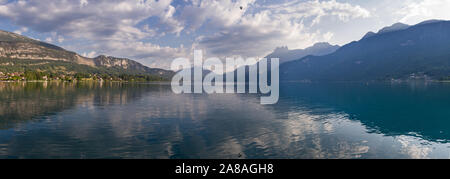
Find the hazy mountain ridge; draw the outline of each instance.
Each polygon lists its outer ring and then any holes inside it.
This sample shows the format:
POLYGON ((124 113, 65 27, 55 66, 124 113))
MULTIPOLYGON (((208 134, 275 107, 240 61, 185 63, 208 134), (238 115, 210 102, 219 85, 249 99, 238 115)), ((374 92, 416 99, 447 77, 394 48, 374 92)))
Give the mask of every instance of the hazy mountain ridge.
POLYGON ((308 55, 314 55, 319 56, 329 54, 335 52, 341 46, 337 45, 332 45, 326 42, 321 42, 323 43, 317 43, 310 47, 303 49, 301 49, 289 50, 288 47, 279 47, 275 49, 272 53, 266 56, 267 59, 274 58, 279 58, 280 60, 280 64, 283 63, 299 59, 304 57, 308 55))
MULTIPOLYGON (((279 58, 279 63, 280 65, 294 61, 306 56, 317 55, 317 56, 329 54, 334 52, 340 48, 340 46, 338 45, 332 45, 326 42, 320 42, 322 43, 317 43, 310 47, 303 49, 301 49, 289 50, 288 47, 280 47, 276 48, 273 52, 265 57, 268 61, 268 62, 267 66, 268 70, 267 72, 269 76, 272 73, 270 72, 271 66, 271 59, 274 58, 279 58)), ((226 79, 226 76, 232 73, 234 74, 234 81, 237 81, 237 77, 238 71, 237 69, 233 71, 225 73, 224 75, 224 79, 226 79)), ((249 70, 250 66, 246 66, 245 68, 244 66, 246 76, 245 81, 249 81, 249 70)), ((252 66, 256 66, 258 69, 259 63, 258 61, 256 64, 250 65, 252 66)), ((283 74, 281 70, 279 75, 283 74)), ((272 80, 269 77, 268 81, 272 80)), ((257 75, 260 76, 259 72, 257 75)))
POLYGON ((379 30, 377 33, 371 32, 366 33, 366 34, 363 38, 363 39, 368 38, 374 36, 378 34, 381 34, 391 32, 402 30, 404 30, 412 26, 406 24, 400 23, 396 23, 390 26, 385 27, 379 30))

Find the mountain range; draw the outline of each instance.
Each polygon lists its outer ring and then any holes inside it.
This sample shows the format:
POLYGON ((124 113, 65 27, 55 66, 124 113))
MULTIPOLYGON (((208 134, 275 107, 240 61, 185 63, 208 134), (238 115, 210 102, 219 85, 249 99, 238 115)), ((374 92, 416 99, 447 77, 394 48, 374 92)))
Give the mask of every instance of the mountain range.
POLYGON ((392 32, 400 30, 403 30, 409 28, 410 26, 406 24, 400 23, 396 23, 390 26, 386 27, 385 27, 380 30, 376 33, 372 32, 368 32, 363 38, 363 39, 368 38, 373 36, 378 35, 385 33, 392 32))
POLYGON ((343 46, 334 52, 323 56, 315 56, 311 55, 292 61, 284 63, 280 65, 280 78, 284 81, 301 81, 305 80, 314 81, 364 81, 402 79, 407 79, 421 77, 435 79, 447 79, 450 75, 450 21, 430 20, 411 26, 403 24, 395 24, 392 26, 384 28, 377 33, 368 33, 361 40, 352 42, 343 46))
POLYGON ((334 52, 341 47, 337 45, 332 45, 326 42, 320 42, 322 43, 317 43, 310 47, 303 49, 289 50, 288 47, 280 47, 276 48, 273 52, 265 57, 265 58, 269 59, 274 58, 279 58, 281 64, 282 63, 283 63, 299 59, 304 57, 310 55, 320 56, 329 54, 334 52))
POLYGON ((101 55, 94 58, 90 58, 84 57, 74 52, 68 51, 60 47, 23 36, 12 32, 0 31, 0 58, 3 62, 0 66, 7 66, 12 64, 16 64, 15 67, 19 64, 25 68, 33 66, 33 70, 38 66, 48 65, 44 69, 50 69, 54 71, 68 73, 75 73, 79 72, 94 73, 122 74, 137 75, 150 75, 159 76, 167 79, 174 74, 172 71, 155 68, 150 68, 130 59, 107 56, 101 55), (54 66, 48 67, 49 63, 54 66))
MULTIPOLYGON (((361 39, 342 46, 332 45, 325 43, 318 43, 306 49, 290 50, 286 47, 280 47, 265 57, 270 58, 280 58, 280 77, 282 81, 362 81, 385 80, 399 80, 415 78, 428 78, 438 80, 450 80, 450 21, 430 20, 412 26, 400 23, 383 28, 377 32, 369 32, 361 39)), ((156 68, 150 68, 130 59, 100 55, 94 58, 88 58, 54 45, 32 39, 15 33, 0 31, 0 71, 24 71, 28 70, 47 71, 54 73, 74 74, 78 73, 118 75, 151 75, 168 81, 175 72, 156 68)))

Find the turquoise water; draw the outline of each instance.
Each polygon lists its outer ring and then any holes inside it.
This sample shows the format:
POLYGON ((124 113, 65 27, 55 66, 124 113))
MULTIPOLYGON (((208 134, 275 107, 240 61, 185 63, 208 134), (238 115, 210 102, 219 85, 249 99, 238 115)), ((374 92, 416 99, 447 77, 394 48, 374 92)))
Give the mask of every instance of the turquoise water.
POLYGON ((246 94, 230 94, 198 95, 191 94, 175 95, 168 84, 68 83, 0 83, 0 158, 277 158, 450 158, 450 84, 439 83, 369 84, 345 83, 316 84, 282 83, 280 89, 280 99, 277 105, 260 105, 259 96, 246 94))

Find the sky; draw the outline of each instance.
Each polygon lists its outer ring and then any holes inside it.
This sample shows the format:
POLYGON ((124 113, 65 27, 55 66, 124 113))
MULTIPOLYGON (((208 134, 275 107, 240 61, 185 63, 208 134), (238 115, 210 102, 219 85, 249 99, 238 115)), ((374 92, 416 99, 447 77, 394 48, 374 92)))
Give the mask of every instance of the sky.
POLYGON ((383 27, 399 22, 413 25, 425 20, 434 19, 450 20, 450 0, 404 0, 400 1, 384 0, 0 0, 0 29, 17 33, 39 40, 54 44, 87 57, 102 55, 130 58, 150 67, 168 69, 172 60, 179 57, 192 58, 193 50, 203 50, 205 57, 218 57, 222 59, 229 57, 264 57, 278 47, 286 46, 290 49, 300 49, 308 47, 318 42, 328 42, 332 44, 343 45, 360 39, 369 31, 377 31, 383 27))

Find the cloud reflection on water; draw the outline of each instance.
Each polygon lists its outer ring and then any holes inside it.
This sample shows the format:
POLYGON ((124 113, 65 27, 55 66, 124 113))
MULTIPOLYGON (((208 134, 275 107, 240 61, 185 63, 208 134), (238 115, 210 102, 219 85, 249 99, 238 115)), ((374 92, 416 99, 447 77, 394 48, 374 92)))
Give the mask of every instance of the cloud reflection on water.
MULTIPOLYGON (((212 95, 174 95, 170 90, 170 86, 156 84, 96 86, 65 85, 57 87, 47 84, 47 87, 28 88, 18 87, 13 90, 0 91, 4 98, 9 98, 18 104, 37 100, 50 101, 49 105, 30 104, 34 109, 27 115, 0 113, 5 124, 0 131, 0 157, 25 158, 448 158, 448 144, 428 141, 419 136, 405 135, 386 135, 372 130, 358 120, 351 118, 347 112, 314 107, 307 103, 295 104, 285 101, 276 106, 261 106, 257 96, 228 94, 212 95), (54 91, 58 91, 60 95, 55 98, 54 91), (38 90, 40 95, 34 95, 38 90), (4 116, 15 117, 11 119, 4 116)), ((22 105, 10 106, 10 112, 23 111, 22 105)), ((0 102, 0 107, 10 103, 0 102)))

